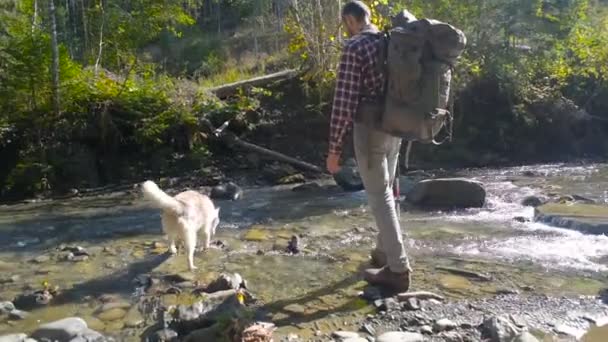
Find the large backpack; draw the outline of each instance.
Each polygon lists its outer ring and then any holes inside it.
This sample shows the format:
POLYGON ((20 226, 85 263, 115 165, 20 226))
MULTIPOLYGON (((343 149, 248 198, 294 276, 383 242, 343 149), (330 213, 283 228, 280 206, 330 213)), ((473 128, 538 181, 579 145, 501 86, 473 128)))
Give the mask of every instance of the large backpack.
POLYGON ((462 31, 446 23, 429 19, 418 20, 406 10, 392 18, 392 27, 384 36, 384 47, 381 51, 380 61, 385 61, 378 66, 385 73, 386 83, 384 98, 373 101, 362 101, 358 114, 359 120, 371 124, 382 131, 411 142, 440 144, 451 139, 453 114, 452 106, 451 83, 454 65, 466 46, 466 38, 462 31), (436 138, 443 127, 446 131, 446 137, 438 142, 436 138))

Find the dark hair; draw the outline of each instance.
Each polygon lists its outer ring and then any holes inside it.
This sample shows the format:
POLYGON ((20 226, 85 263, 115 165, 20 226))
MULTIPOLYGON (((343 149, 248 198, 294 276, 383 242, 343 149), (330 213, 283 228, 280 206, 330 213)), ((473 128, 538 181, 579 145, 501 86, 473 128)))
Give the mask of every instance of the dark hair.
POLYGON ((341 13, 343 17, 348 15, 352 16, 359 21, 363 21, 371 17, 371 12, 369 8, 366 4, 361 1, 351 1, 344 5, 342 9, 342 13, 341 13))

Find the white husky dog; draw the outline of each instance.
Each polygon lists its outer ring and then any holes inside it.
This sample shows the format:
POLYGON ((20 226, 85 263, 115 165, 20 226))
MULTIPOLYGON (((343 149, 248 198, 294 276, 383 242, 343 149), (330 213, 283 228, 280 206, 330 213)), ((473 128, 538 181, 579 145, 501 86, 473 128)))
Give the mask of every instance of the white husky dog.
POLYGON ((142 186, 142 190, 145 197, 153 202, 158 207, 162 210, 162 224, 164 232, 168 235, 170 242, 169 251, 173 254, 177 253, 176 243, 177 239, 183 241, 188 260, 188 266, 190 270, 196 269, 193 262, 194 254, 197 244, 198 231, 202 228, 205 235, 204 249, 208 249, 210 245, 210 241, 219 223, 219 208, 215 208, 213 203, 209 197, 194 191, 184 191, 172 197, 165 193, 153 181, 145 181, 142 186))

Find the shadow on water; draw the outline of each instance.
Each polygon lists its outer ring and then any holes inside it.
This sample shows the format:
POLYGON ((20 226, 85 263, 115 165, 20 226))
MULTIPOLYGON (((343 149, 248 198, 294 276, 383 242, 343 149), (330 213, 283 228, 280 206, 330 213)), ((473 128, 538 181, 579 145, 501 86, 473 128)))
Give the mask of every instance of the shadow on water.
MULTIPOLYGON (((0 216, 0 249, 6 252, 21 253, 37 252, 63 244, 75 244, 94 240, 98 243, 123 237, 153 234, 162 234, 160 219, 160 211, 141 200, 131 201, 132 197, 127 196, 129 201, 124 198, 71 200, 45 205, 43 209, 30 209, 26 206, 4 207, 0 216)), ((245 191, 244 199, 237 201, 216 201, 216 205, 221 208, 221 219, 220 228, 247 228, 254 224, 262 222, 288 222, 327 214, 336 210, 347 210, 359 207, 365 202, 363 193, 345 193, 337 189, 327 189, 323 188, 310 192, 302 193, 293 191, 289 188, 281 188, 252 188, 245 191)))
POLYGON ((116 294, 127 295, 132 294, 135 286, 134 281, 138 275, 149 273, 172 256, 167 253, 147 258, 144 260, 134 262, 124 269, 115 272, 107 276, 93 279, 77 284, 66 290, 61 292, 53 301, 53 305, 61 305, 71 303, 80 302, 84 298, 91 296, 97 297, 101 294, 116 294))
POLYGON ((295 304, 303 306, 309 303, 317 300, 322 297, 330 295, 335 295, 339 292, 350 288, 362 280, 361 274, 365 268, 370 266, 365 263, 358 266, 358 271, 351 275, 339 281, 305 294, 306 295, 297 298, 280 300, 269 303, 260 308, 262 312, 266 312, 281 313, 285 314, 285 318, 277 319, 272 320, 275 325, 279 326, 283 326, 295 324, 302 324, 318 320, 334 313, 342 313, 356 310, 359 308, 353 302, 360 299, 357 297, 344 301, 343 304, 336 306, 331 306, 325 309, 320 308, 309 313, 304 312, 298 315, 289 312, 284 308, 295 304))

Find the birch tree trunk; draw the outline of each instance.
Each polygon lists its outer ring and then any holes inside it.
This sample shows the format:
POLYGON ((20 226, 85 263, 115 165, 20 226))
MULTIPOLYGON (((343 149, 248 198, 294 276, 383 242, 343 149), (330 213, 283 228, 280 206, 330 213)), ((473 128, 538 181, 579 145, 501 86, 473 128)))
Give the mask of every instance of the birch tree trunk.
POLYGON ((103 46, 104 44, 103 37, 105 22, 105 15, 103 3, 103 0, 100 0, 101 20, 101 26, 100 28, 98 53, 95 64, 94 69, 94 73, 96 77, 98 73, 99 64, 100 65, 103 52, 103 46))
POLYGON ((49 0, 49 10, 51 25, 51 37, 52 59, 51 71, 52 73, 52 100, 54 113, 58 115, 60 111, 60 104, 59 81, 59 52, 57 35, 56 14, 54 0, 49 0))

